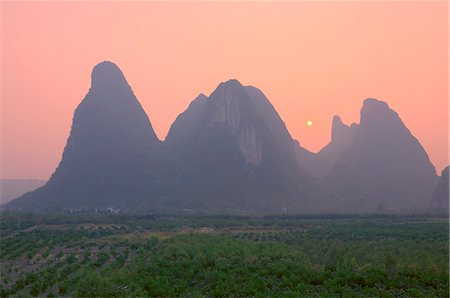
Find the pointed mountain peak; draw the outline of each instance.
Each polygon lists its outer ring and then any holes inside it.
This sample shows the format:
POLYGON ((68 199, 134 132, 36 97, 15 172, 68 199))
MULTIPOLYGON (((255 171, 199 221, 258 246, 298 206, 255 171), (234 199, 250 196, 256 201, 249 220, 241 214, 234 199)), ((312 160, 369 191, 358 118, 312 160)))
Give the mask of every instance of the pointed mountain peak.
POLYGON ((340 117, 341 116, 335 115, 334 114, 333 121, 333 126, 336 125, 344 125, 340 117))
POLYGON ((397 113, 385 102, 370 98, 365 100, 361 112, 361 118, 350 146, 341 153, 327 179, 338 189, 347 192, 346 196, 360 196, 364 202, 359 208, 374 208, 372 210, 388 208, 394 210, 422 208, 434 185, 436 177, 434 167, 431 163, 425 150, 405 125, 397 113))
POLYGON ((207 123, 213 123, 215 122, 224 124, 230 127, 234 130, 238 128, 241 124, 241 121, 248 111, 253 109, 249 96, 239 81, 233 79, 220 83, 216 89, 211 94, 206 104, 205 111, 205 119, 207 123))
POLYGON ((331 142, 342 141, 343 139, 346 141, 350 141, 351 137, 353 139, 354 131, 357 127, 357 125, 353 123, 351 126, 348 126, 343 123, 341 119, 337 114, 333 118, 332 125, 332 129, 331 142))
POLYGON ((342 122, 341 118, 337 115, 336 114, 333 118, 332 123, 332 137, 335 133, 336 132, 344 127, 347 128, 347 126, 342 122))
POLYGON ((208 99, 208 97, 202 93, 200 93, 195 99, 191 101, 188 107, 188 109, 198 106, 203 106, 208 99))
POLYGON ((241 83, 238 80, 234 79, 230 79, 226 81, 219 84, 219 87, 218 85, 217 89, 224 88, 238 88, 243 87, 241 83))
POLYGON ((208 99, 208 97, 202 93, 200 93, 190 104, 190 105, 194 104, 203 103, 208 99))
POLYGON ((248 97, 245 91, 244 87, 238 80, 234 79, 230 79, 230 80, 223 82, 220 83, 214 91, 210 94, 209 98, 214 100, 214 98, 218 99, 222 99, 226 98, 231 99, 239 99, 244 97, 248 97))
POLYGON ((333 167, 344 151, 352 145, 356 134, 358 130, 358 125, 353 123, 351 126, 345 125, 339 116, 335 115, 332 121, 332 126, 331 139, 330 143, 320 150, 316 156, 309 154, 309 155, 304 152, 300 152, 299 157, 300 162, 304 165, 305 168, 312 176, 320 178, 324 177, 329 174, 333 167))

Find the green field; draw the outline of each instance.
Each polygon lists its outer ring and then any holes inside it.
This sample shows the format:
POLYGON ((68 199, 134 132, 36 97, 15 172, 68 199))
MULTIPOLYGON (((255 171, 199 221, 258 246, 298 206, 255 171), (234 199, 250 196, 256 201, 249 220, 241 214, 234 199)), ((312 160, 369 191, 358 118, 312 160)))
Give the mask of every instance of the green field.
POLYGON ((47 296, 167 296, 222 297, 226 296, 343 297, 449 297, 449 224, 447 219, 418 216, 379 216, 273 217, 257 218, 235 217, 199 217, 139 216, 80 214, 75 215, 2 213, 0 253, 1 261, 1 296, 47 296))

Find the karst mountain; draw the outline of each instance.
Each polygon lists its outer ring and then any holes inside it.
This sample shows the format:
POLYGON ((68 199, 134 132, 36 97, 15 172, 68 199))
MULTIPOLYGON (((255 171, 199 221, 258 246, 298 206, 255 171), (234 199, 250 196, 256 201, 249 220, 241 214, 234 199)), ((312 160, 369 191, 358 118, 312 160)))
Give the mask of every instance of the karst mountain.
POLYGON ((222 83, 208 96, 201 94, 177 117, 164 142, 158 139, 147 116, 120 69, 114 63, 105 61, 93 67, 91 87, 75 111, 71 131, 60 162, 54 173, 45 185, 14 200, 5 206, 8 210, 59 211, 102 210, 113 208, 122 212, 168 212, 249 214, 361 212, 422 211, 434 204, 431 200, 438 178, 425 150, 387 103, 373 99, 365 99, 359 124, 345 125, 338 116, 334 116, 330 143, 317 153, 309 152, 293 140, 284 123, 267 97, 258 88, 242 85, 238 80, 229 80, 222 83))

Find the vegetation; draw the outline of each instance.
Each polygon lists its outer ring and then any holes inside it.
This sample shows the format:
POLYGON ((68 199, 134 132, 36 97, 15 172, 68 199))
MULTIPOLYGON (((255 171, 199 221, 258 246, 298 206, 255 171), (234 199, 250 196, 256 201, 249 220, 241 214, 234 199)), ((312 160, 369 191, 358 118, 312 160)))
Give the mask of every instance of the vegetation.
POLYGON ((194 217, 101 215, 97 214, 74 215, 2 213, 0 252, 1 263, 0 290, 1 297, 16 296, 100 296, 104 297, 121 296, 255 296, 312 297, 316 296, 343 297, 449 297, 449 232, 448 219, 420 217, 375 216, 279 217, 252 218, 240 217, 194 217))

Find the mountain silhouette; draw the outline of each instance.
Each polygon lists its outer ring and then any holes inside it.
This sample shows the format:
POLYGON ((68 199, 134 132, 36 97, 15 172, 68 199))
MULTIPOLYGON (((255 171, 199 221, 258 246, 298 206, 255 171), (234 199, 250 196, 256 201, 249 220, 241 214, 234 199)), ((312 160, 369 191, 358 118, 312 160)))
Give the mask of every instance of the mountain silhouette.
POLYGON ((220 84, 207 99, 202 96, 193 101, 185 112, 178 116, 167 137, 167 146, 173 143, 176 149, 172 149, 172 153, 190 174, 179 174, 179 185, 186 185, 178 194, 171 205, 182 205, 184 209, 195 210, 233 211, 244 212, 258 211, 263 212, 278 212, 292 208, 299 210, 301 204, 304 209, 312 202, 313 186, 307 182, 309 178, 303 174, 295 162, 294 143, 281 119, 269 101, 259 89, 250 86, 244 87, 235 79, 220 84))
POLYGON ((322 178, 329 174, 332 169, 344 150, 348 148, 352 143, 357 130, 358 124, 353 124, 349 126, 344 124, 339 116, 334 116, 332 123, 331 141, 316 154, 310 152, 300 146, 298 146, 296 154, 300 164, 310 176, 317 178, 322 178))
POLYGON ((121 71, 115 64, 106 61, 95 66, 92 72, 92 81, 90 90, 75 111, 71 131, 64 150, 61 162, 47 183, 42 187, 25 195, 20 199, 10 203, 11 208, 16 205, 24 209, 48 210, 71 208, 75 209, 104 207, 110 204, 117 205, 124 208, 132 204, 135 199, 141 199, 151 187, 151 180, 152 154, 160 143, 145 112, 136 98, 121 71))
POLYGON ((350 206, 354 210, 375 211, 418 210, 425 208, 429 202, 431 192, 436 182, 436 172, 425 150, 404 124, 396 112, 389 108, 387 103, 373 99, 366 99, 361 110, 360 124, 354 127, 354 132, 348 130, 349 146, 343 149, 329 174, 325 176, 325 181, 335 199, 343 199, 346 206, 350 206))
POLYGON ((147 116, 119 68, 114 63, 105 61, 93 67, 91 88, 75 111, 71 131, 58 167, 45 185, 6 204, 5 208, 11 210, 54 211, 69 210, 105 210, 110 207, 126 212, 172 212, 264 214, 278 213, 371 212, 420 211, 429 208, 445 208, 445 182, 448 190, 448 168, 443 174, 431 202, 431 195, 437 182, 435 170, 422 146, 387 103, 372 98, 364 101, 359 124, 345 125, 337 115, 333 119, 330 143, 316 154, 301 147, 300 142, 293 140, 283 121, 263 92, 252 86, 243 86, 237 79, 223 82, 208 96, 201 94, 174 121, 164 142, 158 139, 147 116))

